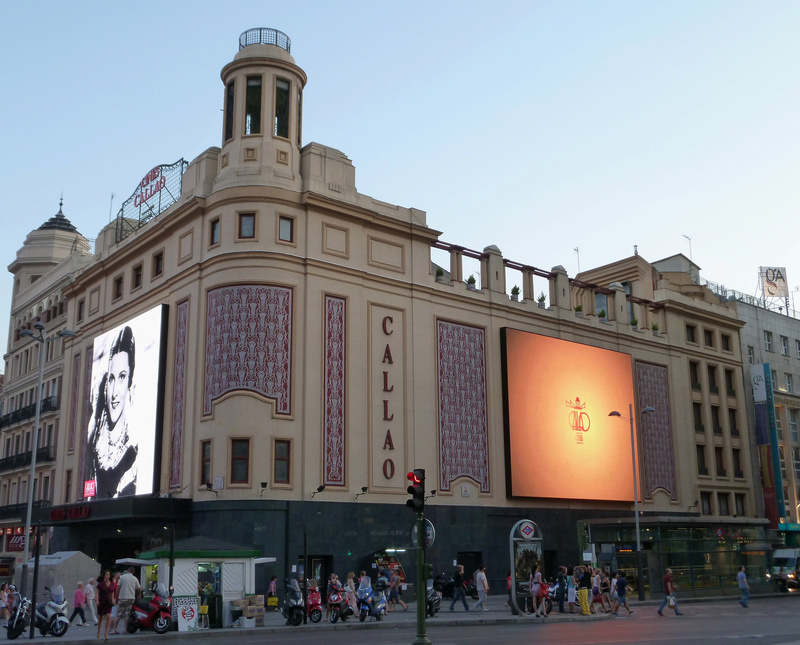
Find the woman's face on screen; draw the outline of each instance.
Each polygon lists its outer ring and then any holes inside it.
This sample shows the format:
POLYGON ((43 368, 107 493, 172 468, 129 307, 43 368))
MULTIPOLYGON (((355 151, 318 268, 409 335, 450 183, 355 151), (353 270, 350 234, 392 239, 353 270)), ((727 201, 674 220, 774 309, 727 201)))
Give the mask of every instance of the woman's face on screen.
POLYGON ((129 374, 129 360, 127 352, 119 352, 112 357, 109 364, 109 368, 107 384, 108 409, 111 426, 114 427, 122 416, 126 409, 129 398, 130 387, 129 374))

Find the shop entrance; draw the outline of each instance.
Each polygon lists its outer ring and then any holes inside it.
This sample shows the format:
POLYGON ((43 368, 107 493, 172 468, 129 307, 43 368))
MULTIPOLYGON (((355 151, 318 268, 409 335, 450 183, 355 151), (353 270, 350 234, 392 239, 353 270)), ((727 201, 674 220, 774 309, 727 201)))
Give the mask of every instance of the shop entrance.
POLYGON ((142 551, 142 540, 139 536, 138 538, 106 538, 101 540, 101 545, 98 560, 101 565, 101 571, 108 569, 113 571, 116 567, 115 562, 119 559, 123 559, 135 557, 142 551))

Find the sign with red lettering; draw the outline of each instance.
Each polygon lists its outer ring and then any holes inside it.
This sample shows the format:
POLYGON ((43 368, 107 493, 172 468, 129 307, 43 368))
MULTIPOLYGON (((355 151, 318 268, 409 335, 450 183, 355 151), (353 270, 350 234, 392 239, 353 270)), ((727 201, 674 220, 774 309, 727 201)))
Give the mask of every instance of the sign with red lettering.
POLYGON ((84 498, 88 499, 92 498, 96 496, 96 480, 88 480, 84 482, 84 498))
POLYGON ((7 541, 6 550, 9 552, 23 552, 25 549, 25 535, 15 535, 8 538, 7 541))
POLYGON ((57 522, 69 520, 84 519, 88 518, 91 513, 91 507, 88 505, 82 505, 63 508, 55 508, 50 510, 50 522, 57 522))

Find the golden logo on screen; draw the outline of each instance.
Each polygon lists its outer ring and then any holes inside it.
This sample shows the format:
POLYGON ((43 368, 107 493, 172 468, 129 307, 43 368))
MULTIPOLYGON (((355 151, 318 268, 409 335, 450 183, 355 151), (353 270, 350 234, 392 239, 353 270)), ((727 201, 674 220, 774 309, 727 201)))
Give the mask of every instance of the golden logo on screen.
POLYGON ((576 396, 575 401, 566 401, 565 405, 573 410, 569 415, 569 424, 572 430, 576 432, 575 437, 576 443, 582 444, 584 439, 582 433, 589 431, 591 424, 591 420, 587 413, 583 411, 586 407, 586 403, 581 403, 580 398, 576 396))

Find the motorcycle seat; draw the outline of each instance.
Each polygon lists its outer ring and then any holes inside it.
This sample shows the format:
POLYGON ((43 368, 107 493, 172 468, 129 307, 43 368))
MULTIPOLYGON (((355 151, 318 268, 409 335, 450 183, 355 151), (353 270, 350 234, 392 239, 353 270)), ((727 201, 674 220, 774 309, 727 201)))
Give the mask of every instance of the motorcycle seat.
POLYGON ((143 610, 147 613, 149 613, 151 608, 149 603, 146 601, 142 599, 137 599, 134 603, 135 606, 143 610))
POLYGON ((37 613, 46 614, 46 611, 47 603, 37 603, 36 608, 37 613))

